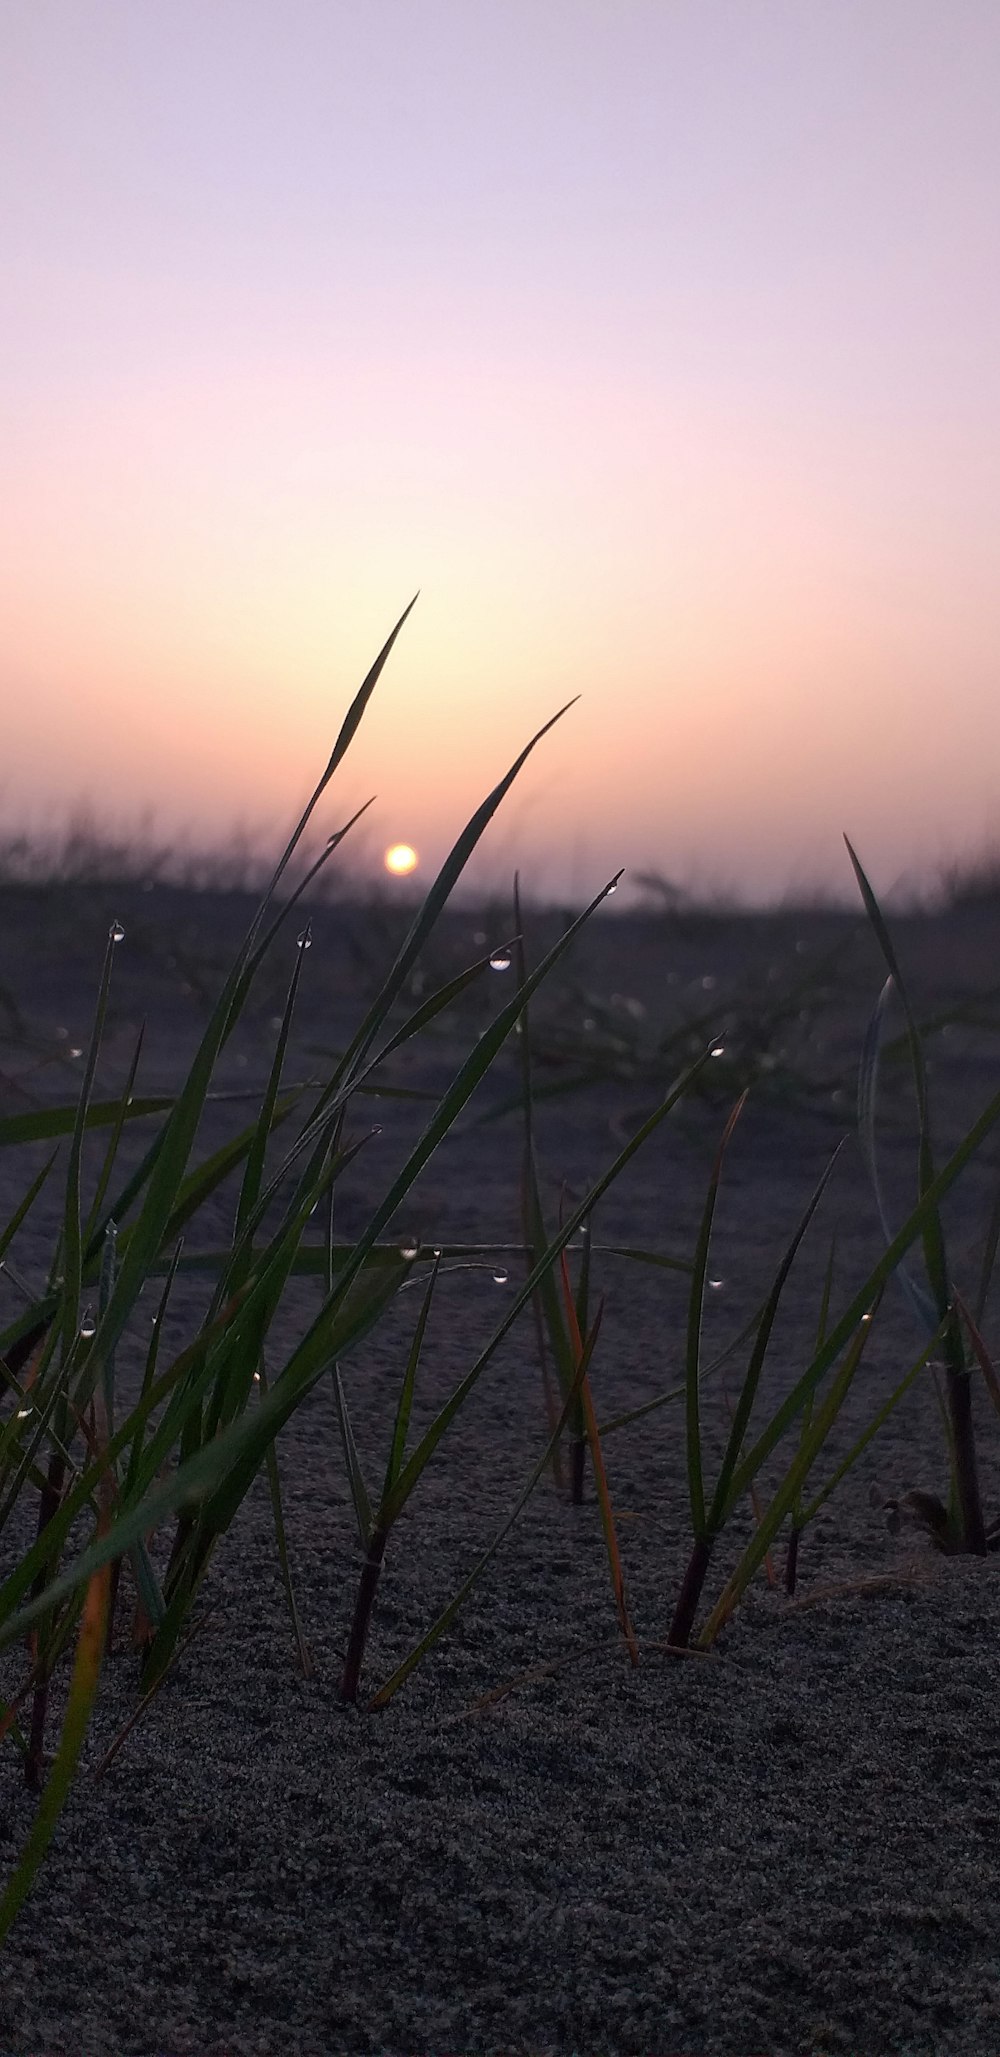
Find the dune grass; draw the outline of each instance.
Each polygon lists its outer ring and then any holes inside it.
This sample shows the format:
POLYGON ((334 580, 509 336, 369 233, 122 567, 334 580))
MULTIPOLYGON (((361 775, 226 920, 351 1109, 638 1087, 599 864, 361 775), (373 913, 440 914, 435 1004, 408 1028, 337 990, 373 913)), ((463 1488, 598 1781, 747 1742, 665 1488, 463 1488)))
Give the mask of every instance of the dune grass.
POLYGON ((885 1247, 836 1313, 830 1255, 814 1350, 777 1407, 760 1420, 760 1392, 779 1310, 837 1164, 835 1151, 738 1346, 748 1350, 721 1462, 710 1479, 700 1423, 703 1387, 723 1366, 705 1359, 704 1313, 714 1215, 729 1146, 761 1053, 700 1018, 657 1049, 655 1102, 584 1196, 547 1220, 534 1139, 539 1039, 534 1008, 583 927, 616 887, 612 879, 531 966, 517 884, 508 935, 495 935, 473 962, 427 979, 430 940, 469 859, 528 757, 567 709, 538 731, 471 818, 397 943, 354 1032, 320 1081, 288 1085, 284 1071, 311 931, 300 930, 266 1083, 255 1116, 235 1139, 200 1163, 193 1153, 219 1059, 286 924, 360 817, 355 815, 301 862, 315 811, 341 766, 406 616, 401 617, 353 700, 320 781, 284 849, 213 1005, 186 1080, 172 1099, 136 1095, 141 1036, 117 1100, 95 1098, 95 1082, 123 927, 111 925, 79 1090, 71 1103, 0 1120, 0 1147, 57 1144, 0 1230, 0 1259, 6 1260, 65 1149, 61 1226, 44 1289, 25 1288, 24 1303, 0 1333, 0 1528, 12 1536, 32 1507, 35 1535, 0 1585, 0 1647, 23 1646, 25 1672, 0 1717, 6 1759, 40 1796, 32 1832, 0 1900, 0 1940, 23 1908, 78 1769, 130 1563, 134 1596, 130 1636, 141 1658, 138 1712, 146 1710, 196 1625, 195 1600, 215 1552, 262 1468, 270 1486, 278 1553, 301 1667, 308 1667, 286 1548, 276 1438, 319 1379, 332 1380, 349 1492, 364 1555, 338 1694, 358 1700, 382 1566, 394 1525, 472 1390, 520 1315, 534 1323, 550 1434, 498 1534, 434 1623, 366 1704, 384 1707, 449 1624, 542 1477, 548 1473, 578 1503, 590 1476, 599 1504, 613 1606, 630 1663, 641 1662, 643 1637, 630 1608, 606 1451, 611 1436, 672 1401, 682 1410, 691 1542, 666 1640, 674 1651, 710 1647, 783 1530, 789 1532, 785 1585, 794 1588, 801 1535, 910 1385, 938 1355, 952 1492, 930 1523, 943 1547, 982 1553, 990 1540, 979 1499, 969 1389, 981 1375, 1000 1409, 1000 1389, 980 1327, 1000 1226, 992 1223, 978 1295, 959 1296, 948 1267, 940 1205, 1000 1117, 998 1092, 942 1167, 934 1160, 922 1037, 882 911, 855 855, 850 853, 866 910, 904 1010, 918 1102, 918 1200, 901 1229, 890 1229, 878 1181, 874 1126, 883 998, 861 1057, 860 1127, 885 1228, 885 1247), (413 1447, 409 1432, 427 1326, 442 1264, 487 1258, 486 1246, 393 1241, 393 1223, 420 1173, 490 1072, 509 1037, 518 1041, 523 1153, 519 1278, 488 1341, 413 1447), (685 1098, 721 1080, 732 1097, 689 1251, 615 1250, 632 1263, 663 1266, 688 1280, 683 1383, 641 1407, 599 1424, 589 1378, 601 1347, 602 1303, 593 1297, 601 1204, 634 1155, 685 1098), (446 1018, 463 1021, 462 1002, 501 964, 512 985, 429 1110, 422 1134, 362 1228, 348 1243, 335 1238, 336 1184, 372 1134, 350 1126, 385 1061, 446 1018), (340 1366, 416 1279, 423 1285, 377 1492, 351 1416, 340 1366), (909 1295, 925 1337, 897 1387, 819 1486, 813 1479, 893 1280, 909 1295), (163 1365, 160 1345, 178 1277, 196 1269, 211 1279, 211 1302, 182 1348, 163 1365), (704 1585, 736 1508, 751 1499, 755 1527, 713 1605, 703 1616, 704 1585), (188 1249, 203 1210, 229 1179, 239 1185, 228 1243, 188 1249), (140 1295, 155 1280, 160 1297, 136 1392, 119 1378, 119 1355, 135 1358, 140 1295), (281 1323, 291 1280, 312 1279, 319 1305, 293 1345, 281 1323), (119 1173, 122 1138, 139 1117, 159 1124, 136 1170, 119 1173), (70 1667, 60 1734, 50 1760, 51 1690, 59 1665, 70 1667), (94 1190, 85 1192, 84 1139, 97 1132, 107 1140, 94 1190), (150 1538, 171 1529, 166 1571, 158 1572, 150 1538), (919 1247, 927 1282, 906 1267, 919 1247), (317 1217, 325 1223, 321 1246, 307 1233, 317 1217))

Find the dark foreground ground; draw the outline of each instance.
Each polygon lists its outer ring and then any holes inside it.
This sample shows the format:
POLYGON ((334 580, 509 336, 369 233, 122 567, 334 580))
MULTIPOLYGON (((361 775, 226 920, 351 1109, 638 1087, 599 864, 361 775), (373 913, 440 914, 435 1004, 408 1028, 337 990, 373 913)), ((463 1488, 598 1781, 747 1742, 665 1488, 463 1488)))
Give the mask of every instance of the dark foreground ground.
MULTIPOLYGON (((915 1528, 888 1529, 885 1499, 946 1486, 941 1430, 931 1381, 924 1377, 804 1536, 796 1601, 763 1576, 711 1654, 676 1660, 662 1650, 690 1543, 682 1411, 674 1401, 604 1440, 641 1660, 632 1670, 618 1635, 595 1494, 574 1510, 545 1479, 451 1629, 381 1715, 339 1708, 337 1689, 360 1562, 329 1383, 320 1384, 281 1437, 280 1460, 296 1592, 315 1671, 297 1674, 266 1489, 245 1504, 203 1587, 204 1628, 100 1780, 93 1770, 136 1704, 134 1658, 111 1656, 84 1771, 35 1892, 2 1953, 0 2051, 23 2057, 251 2057, 251 2053, 647 2053, 647 2057, 941 2057, 1000 2051, 1000 1590, 997 1562, 943 1559, 915 1528)), ((656 1133, 594 1220, 595 1281, 607 1298, 592 1387, 601 1420, 667 1391, 682 1374, 685 1294, 675 1276, 599 1251, 626 1245, 690 1256, 716 1140, 745 1068, 756 1078, 726 1162, 712 1257, 708 1349, 735 1335, 766 1292, 786 1240, 851 1113, 858 1048, 882 975, 872 940, 853 917, 603 922, 577 950, 535 1015, 539 1087, 591 1080, 538 1104, 539 1139, 551 1216, 603 1169, 693 1043, 724 1027, 727 1052, 700 1096, 656 1133)), ((140 1017, 150 1020, 140 1090, 175 1086, 249 910, 235 901, 92 891, 0 895, 0 1114, 67 1097, 86 1037, 108 919, 125 923, 102 1083, 114 1091, 140 1017)), ((374 1689, 411 1648, 494 1535, 542 1450, 546 1431, 533 1333, 520 1322, 436 1454, 390 1547, 364 1682, 374 1689)), ((928 1041, 943 1155, 998 1086, 992 1007, 1000 924, 990 911, 897 925, 928 1041)), ((517 1088, 511 1057, 430 1165, 399 1229, 403 1240, 518 1242, 518 1117, 483 1120, 517 1088)), ((764 1401, 791 1385, 809 1360, 831 1230, 837 1229, 835 1305, 844 1306, 879 1252, 879 1231, 857 1145, 848 1144, 788 1292, 764 1401)), ((370 911, 317 916, 291 1072, 322 1074, 321 1049, 340 1049, 391 942, 389 917, 370 911)), ((429 1420, 490 1332, 520 1260, 503 1252, 441 1282, 421 1369, 413 1431, 429 1420)), ((418 1297, 342 1368, 369 1482, 378 1477, 418 1297)), ((421 1104, 387 1099, 358 1108, 383 1131, 357 1158, 339 1203, 339 1233, 357 1232, 427 1113, 421 1104)), ((921 1340, 900 1298, 885 1303, 823 1478, 912 1359, 921 1340)), ((509 974, 490 976, 454 1025, 395 1066, 395 1082, 441 1087, 498 1003, 509 974)), ((220 1091, 260 1085, 295 943, 290 938, 222 1065, 220 1091)), ((996 1182, 998 1145, 990 1142, 952 1212, 953 1270, 971 1297, 996 1182)), ((900 1219, 914 1195, 913 1120, 904 1067, 886 1064, 883 1150, 890 1207, 900 1219)), ((510 931, 503 914, 453 917, 425 970, 431 982, 510 931)), ((0 1871, 8 1874, 35 1813, 10 1746, 0 1758, 0 1871)), ((704 1389, 709 1474, 722 1446, 746 1351, 704 1389)), ((977 1395, 986 1507, 1000 1514, 1000 1423, 977 1395)), ((21 1272, 45 1276, 54 1210, 18 1242, 21 1272)), ((0 1155, 0 1220, 6 1219, 37 1158, 0 1155)), ((753 1522, 746 1508, 720 1545, 713 1598, 753 1522)), ((246 1103, 224 1099, 212 1107, 204 1148, 248 1115, 246 1103)), ((17 1292, 0 1278, 0 1317, 11 1319, 17 1292)), ((14 1562, 14 1538, 0 1535, 0 1571, 14 1562)), ((315 1304, 304 1283, 289 1320, 315 1304)))

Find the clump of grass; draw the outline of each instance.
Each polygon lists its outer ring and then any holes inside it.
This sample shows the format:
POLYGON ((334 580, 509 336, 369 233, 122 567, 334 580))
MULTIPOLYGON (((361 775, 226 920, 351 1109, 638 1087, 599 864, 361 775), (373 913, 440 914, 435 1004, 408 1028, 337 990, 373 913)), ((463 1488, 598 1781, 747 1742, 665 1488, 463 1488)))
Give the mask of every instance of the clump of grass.
MULTIPOLYGON (((619 1631, 633 1665, 643 1649, 628 1601, 606 1453, 610 1434, 680 1397, 692 1539, 667 1638, 671 1650, 709 1649, 787 1522, 792 1524, 785 1585, 795 1588, 800 1541, 811 1520, 938 1347, 944 1350, 959 1540, 970 1550, 985 1546, 966 1401, 976 1365, 1000 1398, 979 1325, 986 1292, 968 1309, 950 1286, 939 1206, 1000 1116, 999 1093, 940 1170, 931 1155, 919 1037, 875 896, 854 859, 870 917, 907 1012, 920 1115, 918 1203, 835 1318, 830 1259, 815 1349, 784 1396, 760 1424, 759 1402, 777 1317, 801 1245, 836 1167, 834 1154, 743 1337, 750 1350, 713 1483, 700 1423, 703 1385, 721 1366, 704 1361, 704 1311, 713 1223, 728 1146, 746 1098, 742 1091, 723 1126, 691 1257, 628 1250, 628 1258, 681 1271, 689 1278, 683 1381, 677 1390, 599 1425, 589 1378, 601 1341, 602 1303, 593 1290, 598 1208, 637 1150, 719 1061, 725 1048, 714 1033, 684 1053, 654 1105, 589 1190, 554 1225, 546 1219, 535 1139, 532 1002, 617 881, 612 880, 529 967, 515 884, 514 986, 430 1109, 423 1132, 356 1237, 340 1244, 333 1233, 338 1182, 372 1135, 348 1124, 383 1063, 458 1005, 496 961, 496 948, 416 991, 413 974, 470 856, 549 722, 534 736, 468 823, 400 938, 355 1032, 321 1081, 289 1086, 284 1070, 310 935, 301 930, 267 1080, 255 1119, 203 1164, 191 1160, 216 1065, 288 920, 360 816, 342 825, 302 867, 302 849, 316 808, 343 761, 406 616, 402 616, 350 706, 327 765, 274 870, 209 1017, 186 1081, 170 1101, 135 1096, 141 1039, 119 1098, 98 1101, 94 1086, 122 927, 111 926, 79 1093, 73 1104, 0 1121, 0 1145, 68 1141, 60 1231, 47 1282, 0 1333, 0 1530, 32 1502, 36 1535, 0 1587, 0 1648, 27 1641, 27 1668, 0 1721, 40 1802, 30 1836, 0 1902, 0 1940, 23 1906, 78 1768, 120 1597, 119 1568, 128 1557, 137 1596, 130 1635, 141 1655, 141 1713, 194 1630, 194 1602, 214 1554, 262 1468, 268 1473, 279 1556, 300 1668, 310 1665, 286 1549, 275 1437, 320 1378, 332 1377, 349 1489, 364 1553, 339 1691, 343 1701, 357 1700, 382 1567, 394 1526, 443 1437, 519 1315, 532 1310, 546 1384, 549 1438, 499 1532, 435 1622, 367 1704, 384 1707, 450 1623, 542 1477, 551 1469, 578 1504, 589 1465, 597 1493, 619 1631), (526 1272, 484 1348, 411 1450, 408 1430, 441 1262, 482 1255, 482 1246, 395 1243, 392 1226, 422 1170, 518 1030, 524 1135, 521 1225, 526 1272), (864 1355, 885 1287, 921 1238, 929 1280, 922 1351, 838 1466, 807 1499, 816 1466, 864 1355), (371 1494, 340 1366, 424 1270, 424 1291, 402 1377, 380 1489, 371 1494), (161 1339, 178 1277, 197 1270, 211 1278, 210 1305, 171 1362, 161 1364, 161 1339), (137 1397, 125 1398, 118 1357, 134 1335, 139 1296, 152 1279, 164 1282, 137 1397), (706 1580, 737 1506, 751 1497, 755 1530, 699 1629, 706 1580), (223 1246, 190 1251, 183 1240, 227 1178, 240 1182, 231 1236, 223 1246), (320 1303, 305 1332, 290 1346, 280 1323, 290 1280, 313 1278, 320 1303), (52 1680, 72 1645, 72 1666, 60 1737, 50 1764, 46 1752, 52 1680), (123 1178, 117 1159, 128 1124, 145 1114, 159 1125, 137 1168, 123 1178), (108 1139, 93 1193, 84 1194, 84 1140, 94 1132, 108 1139), (172 1524, 167 1570, 159 1576, 150 1539, 172 1524), (765 1486, 765 1469, 787 1436, 792 1445, 776 1484, 765 1486), (326 1226, 321 1247, 306 1238, 317 1209, 326 1226)), ((35 1175, 0 1235, 4 1259, 54 1171, 54 1157, 35 1175)), ((863 1058, 862 1125, 871 1153, 877 1030, 863 1058)))
MULTIPOLYGON (((495 959, 491 949, 400 1014, 420 954, 466 863, 531 751, 553 723, 540 730, 470 820, 413 918, 354 1036, 321 1085, 285 1087, 284 1062, 309 936, 302 931, 269 1077, 257 1117, 234 1142, 194 1169, 190 1159, 218 1059, 235 1028, 256 977, 293 911, 358 817, 331 836, 283 902, 278 899, 320 800, 345 756, 403 622, 399 621, 351 705, 325 771, 280 858, 209 1018, 186 1081, 168 1104, 132 1095, 139 1050, 119 1101, 99 1102, 94 1089, 121 925, 112 926, 76 1105, 15 1117, 0 1126, 0 1145, 69 1138, 62 1226, 47 1285, 0 1334, 0 1370, 10 1406, 0 1428, 0 1529, 31 1494, 37 1496, 36 1536, 0 1589, 0 1648, 28 1637, 28 1671, 0 1720, 41 1800, 33 1833, 0 1904, 0 1937, 23 1903, 77 1769, 115 1611, 120 1560, 129 1556, 138 1596, 132 1634, 142 1654, 141 1690, 147 1705, 177 1655, 207 1566, 263 1464, 269 1470, 282 1571, 288 1572, 273 1442, 319 1377, 334 1375, 351 1487, 367 1556, 341 1689, 353 1698, 388 1531, 445 1431, 516 1316, 542 1285, 584 1216, 687 1087, 683 1078, 595 1187, 589 1201, 540 1250, 490 1342, 412 1453, 405 1450, 410 1402, 435 1275, 433 1268, 404 1380, 382 1494, 371 1507, 338 1373, 340 1362, 386 1313, 422 1256, 383 1240, 419 1173, 481 1083, 534 993, 616 881, 612 881, 554 943, 481 1034, 359 1237, 335 1247, 332 1200, 338 1180, 368 1138, 347 1134, 348 1113, 384 1062, 454 1005, 495 959), (190 1341, 162 1368, 159 1343, 176 1278, 195 1267, 213 1277, 212 1301, 190 1341), (166 1278, 137 1401, 123 1404, 115 1367, 148 1280, 166 1278), (223 1249, 187 1253, 181 1238, 227 1177, 241 1179, 231 1242, 223 1249), (290 1279, 319 1272, 320 1309, 294 1348, 282 1347, 276 1326, 290 1279), (76 1653, 61 1736, 51 1767, 45 1754, 51 1688, 56 1667, 74 1640, 76 1653), (121 1182, 116 1161, 126 1125, 145 1113, 161 1123, 137 1170, 121 1182), (83 1139, 94 1130, 109 1134, 103 1166, 89 1205, 83 1191, 83 1139), (167 1523, 175 1524, 166 1573, 158 1577, 148 1539, 167 1523), (317 1208, 328 1209, 324 1251, 305 1243, 306 1227, 317 1208), (93 1522, 91 1541, 71 1555, 78 1523, 93 1522), (288 1133, 275 1169, 272 1147, 284 1128, 288 1133)), ((563 1417, 582 1392, 592 1450, 597 1434, 584 1380, 600 1322, 575 1335, 573 1373, 563 1417)), ((54 1167, 50 1160, 1 1232, 3 1250, 14 1240, 54 1167)), ((608 1506, 608 1544, 623 1621, 624 1591, 608 1506)), ((308 1660, 287 1584, 300 1661, 308 1660)), ((409 1662, 415 1662, 441 1629, 440 1622, 409 1662)))

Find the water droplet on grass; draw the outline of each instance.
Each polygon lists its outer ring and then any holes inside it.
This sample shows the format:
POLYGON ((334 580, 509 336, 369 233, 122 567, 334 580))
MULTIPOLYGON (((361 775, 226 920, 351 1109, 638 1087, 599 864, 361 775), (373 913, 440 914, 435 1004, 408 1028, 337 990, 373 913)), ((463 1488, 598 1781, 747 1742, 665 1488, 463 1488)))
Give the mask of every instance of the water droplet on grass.
POLYGON ((95 1334, 97 1324, 92 1312, 88 1309, 83 1316, 80 1327, 80 1335, 84 1338, 90 1338, 95 1334))
POLYGON ((492 1275, 495 1284, 502 1286, 508 1284, 509 1274, 507 1268, 501 1265, 494 1266, 492 1275))
POLYGON ((504 972, 510 969, 511 961, 510 953, 502 948, 493 952, 489 960, 490 968, 498 972, 504 972))
POLYGON ((404 1239, 400 1246, 400 1255, 405 1261, 410 1261, 416 1258, 419 1252, 419 1245, 416 1239, 412 1236, 404 1239))
POLYGON ((109 929, 109 938, 112 943, 116 944, 124 940, 125 936, 125 931, 120 921, 114 920, 109 929))
POLYGON ((724 1289, 724 1280, 717 1278, 708 1279, 708 1284, 711 1290, 717 1291, 724 1289))
POLYGON ((72 1046, 69 1053, 72 1059, 78 1059, 82 1057, 83 1051, 80 1046, 72 1046))
POLYGON ((710 1051, 710 1056, 714 1059, 722 1058, 725 1054, 725 1047, 723 1043, 719 1042, 712 1047, 710 1051))
POLYGON ((306 950, 312 947, 312 942, 311 927, 307 926, 304 930, 299 933, 297 937, 297 947, 301 950, 306 950))

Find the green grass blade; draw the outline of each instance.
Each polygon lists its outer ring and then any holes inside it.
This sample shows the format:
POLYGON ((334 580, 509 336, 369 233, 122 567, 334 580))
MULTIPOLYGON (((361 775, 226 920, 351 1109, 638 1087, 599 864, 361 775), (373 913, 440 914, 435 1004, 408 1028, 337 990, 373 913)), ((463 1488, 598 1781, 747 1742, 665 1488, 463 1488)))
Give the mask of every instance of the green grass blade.
POLYGON ((23 1198, 0 1234, 0 1263, 1 1265, 18 1232, 47 1180, 56 1161, 57 1153, 53 1153, 32 1182, 23 1198))
POLYGON ((729 1498, 729 1490, 743 1447, 751 1413, 784 1289, 803 1240, 822 1199, 843 1147, 841 1142, 827 1164, 782 1258, 763 1313, 733 1418, 730 1435, 722 1462, 708 1520, 709 1531, 714 1533, 728 1518, 735 1503, 729 1498))
POLYGON ((806 1398, 848 1344, 861 1319, 914 1241, 922 1234, 928 1214, 938 1206, 1000 1117, 1000 1092, 992 1098, 875 1265, 826 1340, 737 1471, 731 1492, 738 1499, 746 1490, 772 1449, 798 1414, 806 1398))
POLYGON ((705 1503, 701 1452, 700 1411, 701 1336, 712 1227, 726 1149, 746 1101, 745 1091, 737 1101, 728 1118, 714 1158, 694 1256, 688 1307, 686 1351, 686 1460, 693 1533, 697 1539, 703 1535, 705 1524, 705 1503))
MULTIPOLYGON (((234 1246, 239 1244, 260 1196, 268 1141, 275 1123, 282 1074, 295 1005, 310 937, 308 924, 297 951, 271 1065, 258 1119, 247 1155, 235 1222, 234 1246)), ((234 1251, 229 1277, 234 1288, 242 1284, 248 1273, 251 1259, 248 1239, 240 1257, 234 1251)))
MULTIPOLYGON (((300 1674, 304 1678, 310 1677, 314 1669, 310 1652, 303 1634, 293 1582, 284 1513, 279 1470, 275 1445, 272 1441, 266 1449, 265 1458, 281 1574, 300 1674)), ((259 1373, 262 1397, 266 1395, 268 1388, 265 1366, 262 1359, 259 1373)))
POLYGON ((804 1528, 831 1496, 836 1487, 852 1470, 863 1452, 893 1412, 941 1342, 943 1330, 939 1328, 924 1344, 916 1360, 880 1407, 834 1471, 827 1482, 808 1503, 801 1513, 799 1525, 804 1528))
POLYGON ((383 1511, 403 1465, 414 1387, 432 1302, 440 1270, 441 1256, 439 1252, 434 1259, 417 1322, 401 1387, 379 1509, 379 1523, 383 1522, 383 1511))
POLYGON ((285 848, 212 1013, 184 1085, 168 1117, 137 1222, 132 1230, 112 1298, 101 1326, 97 1348, 107 1350, 119 1340, 140 1287, 166 1235, 179 1186, 183 1179, 218 1055, 233 1026, 236 1012, 247 995, 244 975, 271 900, 317 804, 351 742, 395 640, 409 611, 408 607, 391 634, 350 707, 325 770, 285 848))
POLYGON ((373 1513, 364 1478, 363 1470, 351 1424, 338 1363, 332 1365, 332 1376, 338 1421, 352 1499, 362 1547, 367 1551, 374 1524, 373 1513))
POLYGON ((91 1095, 102 1038, 115 951, 119 937, 119 924, 113 923, 109 932, 93 1027, 88 1048, 76 1119, 72 1133, 67 1171, 65 1208, 63 1223, 63 1259, 64 1279, 61 1330, 63 1364, 68 1366, 75 1352, 80 1321, 83 1261, 81 1206, 81 1182, 82 1148, 87 1108, 91 1095))
POLYGON ((697 1647, 708 1648, 736 1605, 765 1556, 781 1525, 801 1491, 818 1454, 828 1436, 859 1365, 873 1324, 870 1311, 859 1324, 841 1367, 816 1412, 808 1434, 804 1436, 781 1484, 769 1504, 736 1569, 696 1641, 697 1647))
MULTIPOLYGON (((67 1105, 38 1109, 0 1119, 0 1148, 48 1140, 71 1134, 79 1118, 79 1101, 67 1105)), ((84 1126, 87 1131, 116 1125, 121 1109, 121 1098, 109 1101, 90 1101, 85 1111, 84 1126)), ((130 1121, 169 1111, 174 1104, 172 1096, 159 1095, 135 1099, 126 1109, 125 1120, 130 1121)))
POLYGON ((83 1232, 83 1240, 85 1249, 93 1235, 104 1203, 131 1101, 145 1034, 145 1022, 142 1022, 138 1033, 126 1081, 119 1104, 118 1115, 113 1123, 97 1185, 83 1232))
MULTIPOLYGON (((858 1116, 859 1136, 885 1240, 891 1243, 892 1235, 878 1168, 875 1120, 880 1050, 887 1007, 895 986, 891 976, 884 984, 866 1032, 859 1069, 858 1098, 858 1116)), ((921 1326, 935 1328, 940 1319, 932 1299, 910 1274, 907 1267, 900 1264, 896 1276, 921 1326)))
POLYGON ((373 1003, 320 1100, 317 1112, 364 1057, 407 979, 422 948, 482 836, 534 748, 576 701, 569 701, 538 730, 469 821, 452 848, 430 888, 373 1003))
POLYGON ((534 1265, 523 1285, 512 1297, 501 1322, 467 1374, 450 1396, 405 1466, 396 1484, 387 1518, 392 1519, 398 1506, 403 1503, 436 1445, 516 1319, 580 1225, 642 1145, 678 1103, 711 1056, 710 1048, 685 1072, 581 1202, 534 1265))
MULTIPOLYGON (((74 1778, 94 1705, 105 1648, 111 1580, 110 1565, 98 1567, 88 1580, 71 1683, 59 1746, 19 1863, 0 1901, 0 1945, 4 1940, 23 1905, 51 1840, 74 1778)), ((108 1532, 108 1505, 106 1495, 98 1528, 108 1532)))

